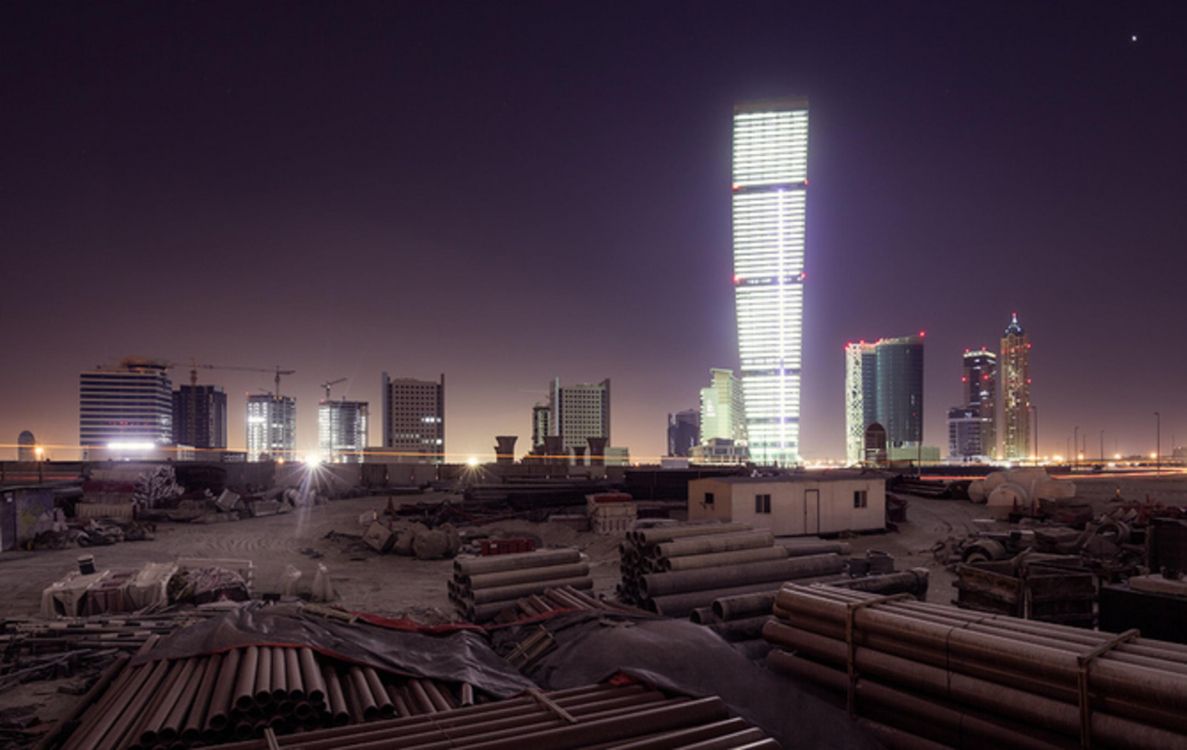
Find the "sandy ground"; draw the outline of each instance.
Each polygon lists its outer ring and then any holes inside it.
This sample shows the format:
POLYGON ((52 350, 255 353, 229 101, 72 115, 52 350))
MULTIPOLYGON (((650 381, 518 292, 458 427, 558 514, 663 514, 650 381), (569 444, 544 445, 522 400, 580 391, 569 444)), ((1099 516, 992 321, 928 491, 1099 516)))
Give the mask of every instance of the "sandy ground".
MULTIPOLYGON (((422 561, 394 555, 378 555, 358 545, 324 538, 329 531, 360 534, 359 516, 369 510, 381 511, 388 503, 386 496, 343 500, 282 515, 217 524, 158 524, 155 540, 86 549, 5 553, 0 556, 0 616, 36 615, 42 590, 76 567, 76 558, 83 553, 94 553, 98 567, 129 571, 148 561, 163 562, 183 557, 250 559, 254 564, 256 591, 267 594, 280 592, 285 570, 290 565, 302 572, 302 584, 307 591, 319 563, 326 565, 344 606, 354 610, 438 620, 453 616, 446 595, 446 581, 452 574, 450 561, 422 561)), ((966 534, 974 528, 974 520, 985 516, 984 506, 959 501, 910 498, 907 522, 896 532, 858 536, 849 540, 856 555, 875 548, 894 555, 898 569, 921 566, 931 570, 930 601, 947 602, 953 597, 952 577, 933 557, 932 548, 936 541, 966 534)), ((611 595, 619 578, 617 539, 574 530, 560 524, 510 521, 469 528, 503 536, 532 536, 545 546, 577 546, 589 556, 597 592, 611 595)), ((1119 490, 1126 499, 1156 499, 1169 504, 1187 504, 1187 473, 1168 476, 1077 476, 1077 495, 1100 511, 1106 509, 1119 490)), ((445 499, 447 495, 430 495, 399 499, 411 502, 445 499)))

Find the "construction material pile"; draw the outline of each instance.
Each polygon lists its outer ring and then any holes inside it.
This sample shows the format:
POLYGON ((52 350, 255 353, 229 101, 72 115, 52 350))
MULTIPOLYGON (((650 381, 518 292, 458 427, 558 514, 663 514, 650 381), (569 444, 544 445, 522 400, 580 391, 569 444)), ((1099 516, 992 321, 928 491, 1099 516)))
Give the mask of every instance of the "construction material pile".
MULTIPOLYGON (((691 621, 705 626, 753 658, 765 655, 769 647, 762 634, 763 627, 771 619, 778 588, 769 591, 720 597, 712 601, 709 606, 695 608, 689 615, 691 621)), ((926 598, 929 576, 926 568, 915 568, 910 570, 849 578, 840 577, 827 585, 881 594, 893 594, 906 593, 921 601, 926 598)))
POLYGON ((62 749, 188 748, 264 736, 266 730, 278 734, 396 717, 411 717, 449 711, 463 701, 473 701, 474 691, 470 685, 449 685, 425 679, 412 679, 325 658, 306 647, 251 646, 205 656, 149 662, 123 667, 77 724, 62 749))
POLYGON ((699 698, 671 697, 660 691, 637 684, 623 685, 592 685, 548 692, 536 691, 506 700, 445 710, 423 716, 405 717, 363 725, 313 731, 290 737, 276 737, 235 745, 236 750, 264 750, 289 747, 304 750, 344 750, 356 748, 396 747, 420 750, 435 748, 498 750, 520 750, 524 748, 547 748, 554 750, 612 745, 636 747, 635 740, 647 740, 645 747, 692 747, 735 748, 754 750, 776 750, 780 745, 740 718, 731 718, 726 704, 718 697, 699 698))
POLYGON ((849 551, 846 544, 813 539, 798 541, 792 546, 777 545, 770 532, 753 530, 745 524, 725 523, 663 526, 629 532, 620 547, 622 581, 618 589, 619 599, 665 616, 686 617, 696 608, 709 606, 713 600, 727 596, 776 590, 782 581, 833 576, 842 573, 846 564, 840 553, 849 551))
POLYGON ((989 616, 949 607, 822 586, 787 584, 773 602, 776 619, 763 628, 764 637, 776 647, 766 658, 771 668, 817 684, 845 698, 851 714, 863 716, 890 746, 931 746, 927 741, 954 747, 989 746, 1045 749, 1095 746, 1123 748, 1187 747, 1187 646, 1141 638, 1136 630, 1117 635, 1002 616, 989 616))
POLYGON ((590 590, 593 586, 589 565, 578 550, 571 548, 557 548, 522 553, 485 556, 459 556, 454 561, 454 576, 448 583, 449 597, 463 617, 473 622, 484 622, 494 617, 521 598, 542 593, 547 590, 568 587, 577 590, 590 590))
POLYGON ((526 618, 551 613, 577 610, 596 611, 639 612, 633 608, 598 599, 588 593, 568 585, 546 589, 541 593, 522 597, 509 604, 500 612, 491 619, 493 623, 513 622, 526 618))

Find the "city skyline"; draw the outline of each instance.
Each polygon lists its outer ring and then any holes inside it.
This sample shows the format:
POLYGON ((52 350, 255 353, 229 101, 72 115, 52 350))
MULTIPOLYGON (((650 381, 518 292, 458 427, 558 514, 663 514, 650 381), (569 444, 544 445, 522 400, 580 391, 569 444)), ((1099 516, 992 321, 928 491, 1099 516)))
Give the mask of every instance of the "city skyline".
MULTIPOLYGON (((857 334, 928 330, 925 442, 941 445, 960 365, 951 353, 995 343, 1002 315, 1016 309, 1038 337, 1032 366, 1043 453, 1059 452, 1073 428, 1105 432, 1108 451, 1147 452, 1155 446, 1153 411, 1161 412, 1164 448, 1187 435, 1187 409, 1174 399, 1187 355, 1163 345, 1177 316, 1174 280, 1184 272, 1184 178, 1175 167, 1187 111, 1182 89, 1181 10, 1009 5, 935 13, 743 4, 734 9, 688 4, 672 26, 664 4, 629 11, 359 6, 327 25, 324 10, 169 6, 116 15, 85 7, 6 7, 0 36, 12 64, 1 73, 15 106, 6 122, 8 191, 3 205, 9 290, 0 300, 11 366, 0 372, 0 446, 29 428, 45 446, 77 444, 77 373, 137 353, 296 370, 283 389, 298 399, 298 441, 314 446, 320 381, 352 376, 348 398, 379 404, 377 372, 449 373, 450 454, 488 455, 496 434, 530 435, 530 406, 546 397, 543 377, 615 382, 614 441, 642 459, 664 453, 664 418, 695 400, 706 367, 737 365, 729 204, 731 111, 741 101, 802 94, 812 102, 812 198, 807 209, 802 452, 809 459, 844 455, 841 343, 857 334), (480 53, 466 61, 417 41, 443 35, 480 53), (1107 340, 1111 357, 1088 368, 1082 357, 1107 340), (322 279, 346 272, 356 280, 329 294, 322 279), (460 190, 485 196, 459 211, 460 190), (180 275, 192 260, 202 278, 180 275), (262 40, 242 30, 268 28, 262 40)), ((201 380, 227 391, 229 447, 243 448, 243 394, 272 385, 267 375, 221 374, 201 380)))

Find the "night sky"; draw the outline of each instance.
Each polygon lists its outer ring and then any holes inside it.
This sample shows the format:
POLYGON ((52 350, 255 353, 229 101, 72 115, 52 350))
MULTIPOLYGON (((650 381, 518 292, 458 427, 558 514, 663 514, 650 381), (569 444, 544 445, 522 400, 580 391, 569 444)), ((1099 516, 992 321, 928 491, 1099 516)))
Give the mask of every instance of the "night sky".
MULTIPOLYGON (((372 443, 378 442, 379 374, 447 379, 447 450, 457 458, 491 452, 494 434, 515 434, 529 448, 530 408, 555 374, 570 382, 613 381, 613 440, 644 460, 664 452, 666 413, 693 406, 712 366, 737 367, 730 241, 730 128, 734 101, 806 94, 811 106, 802 449, 808 459, 843 456, 843 346, 847 340, 927 331, 926 442, 946 448, 945 411, 960 398, 960 354, 966 347, 993 347, 1015 309, 1033 341, 1032 371, 1043 453, 1060 452, 1077 424, 1095 456, 1103 428, 1108 452, 1153 450, 1155 409, 1163 412, 1163 446, 1187 441, 1183 287, 1187 272, 1187 6, 1181 3, 890 2, 432 3, 5 3, 0 10, 0 191, 1 278, 0 445, 31 428, 43 444, 77 445, 77 372, 128 354, 298 370, 283 386, 298 398, 300 449, 314 447, 319 382, 350 377, 345 395, 373 402, 372 443)), ((272 385, 268 374, 202 372, 229 392, 231 448, 243 447, 243 393, 272 385)))

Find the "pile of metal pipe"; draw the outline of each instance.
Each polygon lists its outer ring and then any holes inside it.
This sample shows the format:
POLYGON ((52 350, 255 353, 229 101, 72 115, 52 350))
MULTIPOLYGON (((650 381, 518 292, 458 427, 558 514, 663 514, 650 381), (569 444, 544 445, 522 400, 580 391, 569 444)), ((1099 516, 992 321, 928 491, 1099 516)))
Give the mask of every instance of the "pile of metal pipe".
POLYGON ((368 667, 341 663, 319 655, 307 647, 253 646, 211 655, 169 660, 163 659, 125 667, 90 709, 86 711, 62 746, 63 750, 148 750, 186 748, 263 736, 266 729, 279 734, 402 716, 409 717, 449 710, 458 706, 462 687, 392 675, 368 667))
MULTIPOLYGON (((589 593, 569 586, 562 586, 554 588, 549 588, 540 593, 522 597, 508 605, 500 603, 501 610, 497 611, 492 618, 493 623, 511 622, 552 612, 579 610, 593 610, 627 612, 639 612, 636 609, 597 598, 589 593)), ((489 612, 483 608, 476 608, 476 612, 485 616, 489 612)))
POLYGON ((591 590, 593 586, 588 563, 578 550, 571 548, 560 548, 521 553, 484 556, 460 556, 454 560, 454 576, 448 583, 448 596, 463 617, 472 622, 486 622, 524 598, 542 594, 549 589, 591 590))
POLYGON ((890 728, 883 736, 891 746, 1005 746, 1042 749, 1092 745, 1118 748, 1187 747, 1187 646, 1142 638, 1133 630, 1123 636, 1063 626, 832 587, 787 584, 774 600, 775 619, 764 626, 763 635, 775 648, 767 657, 769 667, 836 691, 862 717, 890 728))
POLYGON ((265 739, 219 746, 219 750, 266 750, 285 747, 304 750, 358 750, 384 748, 423 750, 442 748, 476 750, 521 750, 525 748, 548 748, 552 750, 611 746, 624 750, 641 750, 662 748, 776 750, 779 745, 742 719, 731 717, 724 703, 717 696, 697 699, 671 696, 638 684, 621 686, 595 685, 548 692, 535 691, 506 700, 458 708, 422 717, 401 718, 364 725, 318 730, 291 737, 278 737, 272 746, 265 739))
POLYGON ((632 531, 620 546, 621 583, 618 588, 620 600, 660 614, 675 617, 684 617, 720 597, 773 591, 783 581, 803 579, 819 580, 840 574, 846 563, 839 553, 849 551, 843 543, 820 540, 803 541, 792 548, 776 543, 770 532, 753 530, 741 523, 675 525, 632 531))

